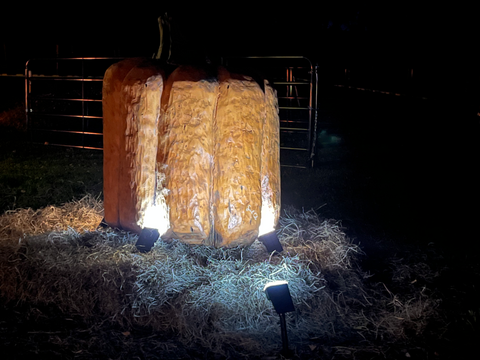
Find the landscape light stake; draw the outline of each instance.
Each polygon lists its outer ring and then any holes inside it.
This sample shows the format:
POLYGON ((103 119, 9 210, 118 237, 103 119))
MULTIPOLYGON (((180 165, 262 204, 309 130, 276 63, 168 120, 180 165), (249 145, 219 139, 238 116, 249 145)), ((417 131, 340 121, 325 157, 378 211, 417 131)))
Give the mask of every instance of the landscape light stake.
POLYGON ((291 354, 290 353, 288 345, 288 338, 287 336, 286 321, 284 312, 279 314, 280 320, 281 331, 282 345, 282 354, 286 357, 291 354))
POLYGON ((287 281, 275 281, 266 284, 264 288, 265 294, 266 292, 267 299, 271 301, 276 311, 279 315, 280 319, 281 330, 282 346, 282 355, 287 358, 292 355, 288 347, 288 341, 286 324, 285 313, 295 311, 292 299, 289 290, 287 281))

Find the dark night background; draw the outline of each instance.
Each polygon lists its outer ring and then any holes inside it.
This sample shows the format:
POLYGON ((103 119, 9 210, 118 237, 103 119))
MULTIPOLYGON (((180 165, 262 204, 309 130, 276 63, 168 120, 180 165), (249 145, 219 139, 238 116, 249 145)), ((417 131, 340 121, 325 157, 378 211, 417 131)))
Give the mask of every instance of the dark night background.
POLYGON ((383 64, 390 63, 419 67, 453 63, 460 54, 457 49, 463 52, 474 54, 474 43, 466 44, 468 36, 473 39, 475 22, 469 20, 469 8, 459 9, 404 4, 392 5, 350 5, 345 2, 297 2, 293 5, 278 5, 265 7, 231 4, 217 7, 185 4, 171 5, 160 2, 156 5, 145 5, 141 2, 110 6, 101 9, 88 1, 61 7, 43 4, 2 11, 2 44, 6 45, 8 58, 27 58, 55 54, 55 45, 60 43, 61 53, 82 56, 127 56, 150 55, 156 51, 158 46, 158 34, 157 17, 165 12, 169 13, 198 48, 204 48, 213 56, 222 56, 236 54, 250 54, 273 55, 298 53, 328 62, 383 64))
POLYGON ((8 6, 0 14, 1 43, 3 48, 0 68, 2 73, 22 73, 25 61, 34 57, 55 57, 57 44, 60 57, 85 56, 150 56, 157 51, 159 35, 157 17, 167 12, 173 19, 181 33, 177 38, 179 45, 188 44, 190 57, 205 51, 213 61, 223 56, 236 55, 304 55, 319 63, 321 68, 366 66, 374 68, 415 68, 416 74, 430 91, 448 90, 449 86, 469 83, 466 77, 478 77, 478 71, 475 67, 475 50, 476 22, 471 17, 472 9, 404 4, 388 5, 351 5, 346 2, 295 2, 295 5, 255 6, 230 4, 223 6, 207 6, 160 2, 156 6, 141 2, 101 7, 88 1, 59 7, 51 5, 8 6))
POLYGON ((399 69, 415 69, 415 85, 424 93, 457 101, 473 98, 472 88, 477 94, 479 73, 476 62, 475 38, 478 32, 472 9, 456 7, 416 5, 400 3, 394 5, 350 4, 346 2, 297 2, 291 5, 280 4, 260 6, 230 4, 223 6, 207 6, 160 2, 153 6, 149 1, 105 6, 90 2, 82 2, 59 6, 46 3, 26 6, 6 5, 0 14, 0 40, 1 46, 0 73, 23 73, 25 61, 32 58, 57 56, 62 57, 117 56, 151 56, 158 50, 159 36, 157 17, 167 12, 173 19, 177 30, 175 52, 182 57, 185 49, 189 50, 187 56, 200 58, 207 54, 212 62, 218 62, 221 57, 236 55, 304 55, 319 65, 320 83, 326 84, 333 69, 356 68, 373 69, 380 78, 399 69))
MULTIPOLYGON (((159 36, 157 17, 167 11, 179 32, 176 37, 179 57, 204 58, 206 54, 214 64, 223 56, 242 55, 304 55, 319 65, 320 107, 329 101, 329 90, 338 79, 331 74, 340 73, 346 68, 371 73, 373 78, 368 80, 373 88, 394 86, 395 72, 409 73, 409 69, 414 69, 414 75, 405 90, 415 96, 428 97, 428 106, 410 102, 405 106, 395 103, 392 108, 390 99, 348 95, 351 102, 344 102, 352 119, 342 124, 344 132, 357 135, 351 143, 360 144, 358 156, 371 161, 365 165, 381 175, 378 183, 385 193, 395 192, 382 181, 395 179, 406 191, 392 195, 402 202, 400 213, 413 215, 413 226, 422 227, 424 232, 444 234, 449 230, 441 226, 450 219, 462 222, 463 231, 472 227, 477 218, 478 192, 475 188, 478 164, 479 74, 476 52, 477 21, 471 18, 472 8, 411 5, 405 2, 392 5, 351 5, 346 2, 297 2, 291 5, 278 3, 262 7, 260 3, 253 6, 230 3, 215 8, 198 5, 148 5, 141 2, 117 3, 104 8, 97 4, 81 2, 60 6, 38 5, 1 11, 1 46, 0 73, 23 73, 25 61, 37 57, 54 57, 58 57, 141 56, 151 57, 158 50, 159 36)), ((23 84, 20 79, 1 79, 2 99, 0 110, 23 98, 23 84)), ((322 204, 311 204, 306 193, 305 207, 322 204)), ((360 75, 358 86, 364 86, 360 75)), ((381 206, 377 211, 381 216, 381 206)))

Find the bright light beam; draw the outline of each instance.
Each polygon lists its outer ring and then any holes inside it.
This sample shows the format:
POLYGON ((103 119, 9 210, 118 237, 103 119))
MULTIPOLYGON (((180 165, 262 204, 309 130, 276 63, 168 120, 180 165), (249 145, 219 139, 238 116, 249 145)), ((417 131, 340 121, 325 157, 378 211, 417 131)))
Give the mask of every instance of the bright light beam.
POLYGON ((168 212, 166 205, 155 205, 150 207, 146 210, 143 223, 143 227, 146 228, 157 229, 160 235, 165 234, 170 227, 168 212))

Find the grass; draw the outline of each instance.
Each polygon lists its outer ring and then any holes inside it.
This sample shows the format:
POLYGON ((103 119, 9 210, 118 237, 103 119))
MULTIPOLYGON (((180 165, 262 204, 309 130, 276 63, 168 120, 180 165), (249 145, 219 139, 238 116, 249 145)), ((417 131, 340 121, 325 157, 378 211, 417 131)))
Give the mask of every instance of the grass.
MULTIPOLYGON (((357 209, 363 214, 369 207, 365 201, 360 203, 356 195, 368 188, 369 176, 362 172, 360 177, 352 167, 332 164, 301 173, 286 169, 282 170, 282 199, 284 207, 277 231, 285 251, 280 255, 270 255, 258 241, 246 249, 214 249, 202 246, 188 246, 177 241, 157 243, 151 252, 143 255, 135 249, 136 235, 111 229, 96 229, 102 218, 102 152, 30 144, 21 126, 21 112, 17 108, 1 114, 0 173, 0 349, 15 353, 18 358, 57 358, 66 359, 117 358, 207 359, 214 358, 279 358, 280 340, 278 318, 261 289, 267 280, 288 279, 296 310, 287 316, 290 345, 296 359, 397 359, 401 358, 448 359, 466 356, 479 337, 478 281, 480 277, 478 256, 466 246, 453 251, 437 246, 434 239, 425 239, 423 244, 396 242, 367 222, 368 218, 345 210, 357 209)), ((329 149, 331 156, 344 158, 339 164, 350 164, 351 154, 329 149)), ((412 219, 406 217, 397 222, 412 230, 412 219)), ((417 233, 405 231, 413 237, 417 233)))
POLYGON ((25 131, 23 114, 21 106, 17 106, 0 114, 1 141, 0 146, 0 181, 2 185, 0 189, 0 212, 29 207, 36 209, 46 205, 58 205, 74 199, 78 199, 88 194, 100 195, 103 187, 103 154, 99 151, 68 148, 56 148, 33 144, 28 141, 28 135, 25 131))

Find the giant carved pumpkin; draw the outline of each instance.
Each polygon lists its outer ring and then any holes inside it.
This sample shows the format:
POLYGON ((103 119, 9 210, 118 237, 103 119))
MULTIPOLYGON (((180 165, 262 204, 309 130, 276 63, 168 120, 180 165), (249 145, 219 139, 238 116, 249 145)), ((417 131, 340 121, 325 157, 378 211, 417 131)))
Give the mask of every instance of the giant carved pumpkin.
POLYGON ((273 230, 278 220, 280 205, 279 124, 276 93, 265 80, 261 85, 249 77, 231 73, 224 68, 179 66, 166 78, 164 71, 152 60, 136 58, 122 61, 110 67, 105 74, 103 94, 104 138, 104 196, 105 220, 109 225, 136 232, 145 227, 158 229, 163 239, 174 238, 187 243, 220 246, 250 245, 259 235, 273 230))

